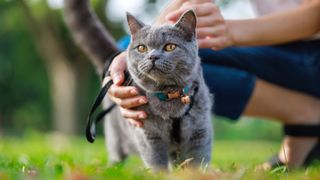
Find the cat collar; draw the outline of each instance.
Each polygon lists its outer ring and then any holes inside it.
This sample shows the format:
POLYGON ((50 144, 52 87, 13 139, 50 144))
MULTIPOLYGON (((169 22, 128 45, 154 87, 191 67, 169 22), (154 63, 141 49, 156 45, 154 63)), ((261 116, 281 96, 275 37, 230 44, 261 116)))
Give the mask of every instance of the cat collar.
POLYGON ((154 97, 155 95, 159 100, 164 101, 168 101, 173 99, 177 99, 180 98, 182 103, 186 104, 190 104, 191 103, 191 99, 189 95, 188 96, 189 91, 189 87, 186 87, 182 89, 177 91, 167 92, 169 93, 164 93, 160 92, 154 93, 154 97))

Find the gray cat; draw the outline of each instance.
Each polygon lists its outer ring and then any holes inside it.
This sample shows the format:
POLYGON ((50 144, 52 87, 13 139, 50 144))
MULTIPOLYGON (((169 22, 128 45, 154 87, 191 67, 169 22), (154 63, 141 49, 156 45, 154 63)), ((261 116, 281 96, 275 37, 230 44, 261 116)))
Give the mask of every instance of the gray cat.
POLYGON ((115 163, 123 161, 128 154, 139 154, 145 165, 155 171, 168 169, 169 165, 174 166, 191 159, 190 165, 194 167, 205 166, 210 164, 212 145, 212 139, 213 133, 211 121, 211 114, 212 98, 204 81, 198 53, 198 49, 195 30, 196 26, 196 17, 193 11, 189 10, 181 16, 180 20, 174 25, 152 26, 145 25, 130 14, 126 14, 132 39, 127 51, 128 55, 127 61, 128 69, 133 80, 133 84, 139 88, 141 93, 148 97, 148 104, 137 108, 137 109, 146 111, 148 115, 142 128, 135 127, 125 120, 119 118, 119 111, 117 108, 105 121, 106 138, 110 162, 115 163))

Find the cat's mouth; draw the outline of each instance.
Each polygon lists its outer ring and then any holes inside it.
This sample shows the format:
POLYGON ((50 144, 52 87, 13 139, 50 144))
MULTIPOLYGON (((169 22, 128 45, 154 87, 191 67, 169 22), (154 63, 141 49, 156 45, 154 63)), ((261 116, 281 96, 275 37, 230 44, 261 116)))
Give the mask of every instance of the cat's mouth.
POLYGON ((156 73, 159 72, 164 74, 169 73, 162 70, 163 69, 158 68, 154 65, 151 65, 153 66, 149 69, 148 73, 152 73, 152 72, 156 73))
POLYGON ((158 62, 153 62, 153 63, 149 61, 149 62, 142 63, 138 65, 138 72, 140 72, 138 76, 143 78, 143 76, 147 77, 147 78, 152 80, 156 82, 166 82, 175 79, 175 77, 172 77, 175 66, 171 64, 167 64, 158 62))
POLYGON ((153 62, 149 70, 149 73, 161 73, 162 75, 164 74, 168 74, 174 71, 175 67, 175 66, 172 65, 174 64, 159 63, 155 62, 154 64, 153 62))
POLYGON ((140 63, 139 63, 138 67, 137 67, 139 71, 147 75, 152 76, 164 76, 171 74, 174 70, 176 66, 174 63, 167 61, 158 60, 156 61, 144 61, 140 63))
POLYGON ((147 83, 153 82, 158 86, 154 87, 157 91, 162 90, 160 91, 173 90, 172 88, 182 87, 183 88, 186 84, 187 79, 181 77, 179 74, 175 73, 175 68, 176 66, 169 65, 168 64, 169 68, 164 67, 165 65, 159 67, 159 65, 153 64, 149 63, 151 64, 140 64, 137 68, 137 76, 141 81, 142 82, 149 82, 147 83), (162 87, 157 87, 160 86, 162 87))

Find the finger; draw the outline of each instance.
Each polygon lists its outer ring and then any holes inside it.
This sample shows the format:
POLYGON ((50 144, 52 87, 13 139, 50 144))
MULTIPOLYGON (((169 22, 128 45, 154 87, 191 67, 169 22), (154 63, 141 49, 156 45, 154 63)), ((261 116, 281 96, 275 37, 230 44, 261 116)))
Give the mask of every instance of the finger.
POLYGON ((216 12, 217 8, 218 7, 211 2, 206 2, 208 3, 197 3, 199 4, 193 3, 184 3, 182 7, 178 10, 182 13, 183 13, 188 10, 191 9, 195 12, 197 16, 204 16, 209 15, 215 12, 216 12))
POLYGON ((168 4, 160 14, 157 19, 156 19, 154 23, 157 25, 159 25, 170 22, 171 23, 175 23, 172 21, 167 21, 166 16, 168 14, 171 12, 178 10, 183 4, 184 3, 190 1, 188 0, 175 0, 168 3, 168 4))
POLYGON ((203 3, 208 2, 212 3, 212 0, 191 0, 192 3, 203 3))
POLYGON ((119 105, 123 108, 129 109, 132 108, 143 105, 147 103, 147 98, 144 96, 135 96, 135 97, 124 99, 122 99, 119 103, 119 105))
POLYGON ((132 119, 128 118, 125 119, 131 124, 137 127, 143 127, 143 122, 139 120, 132 119))
POLYGON ((225 37, 222 37, 218 38, 210 38, 202 39, 198 39, 198 44, 200 48, 211 48, 215 50, 218 50, 223 48, 227 46, 226 44, 226 40, 225 37))
POLYGON ((138 95, 138 93, 139 93, 137 88, 133 86, 122 86, 112 85, 109 90, 108 93, 109 96, 113 96, 117 98, 127 98, 132 97, 138 95))
POLYGON ((188 2, 189 3, 184 3, 182 7, 178 10, 168 14, 166 17, 166 19, 170 21, 174 21, 178 20, 180 16, 188 10, 193 9, 195 13, 198 17, 203 16, 207 16, 214 12, 216 8, 216 6, 211 3, 197 4, 192 4, 188 2))
POLYGON ((195 12, 198 17, 202 16, 206 16, 214 13, 219 12, 220 15, 220 13, 218 8, 215 4, 211 3, 201 3, 203 4, 198 4, 194 5, 191 7, 195 12))
POLYGON ((168 21, 172 21, 176 22, 180 17, 187 9, 191 9, 190 7, 191 3, 189 2, 185 2, 178 10, 174 11, 173 11, 170 13, 165 17, 168 21))
POLYGON ((126 118, 138 120, 146 119, 147 118, 147 114, 143 111, 140 111, 128 109, 122 108, 121 107, 119 108, 121 113, 124 118, 126 118))
POLYGON ((210 37, 215 37, 224 36, 226 34, 226 30, 227 31, 225 26, 220 25, 220 26, 207 27, 197 28, 196 30, 197 36, 199 39, 204 38, 209 36, 210 37))
POLYGON ((200 27, 207 27, 214 26, 216 23, 214 19, 214 16, 205 16, 203 17, 198 17, 197 21, 197 25, 198 29, 200 27))
POLYGON ((220 25, 225 23, 225 21, 221 14, 219 13, 212 13, 212 14, 205 16, 198 16, 197 21, 197 27, 204 27, 215 26, 220 25))
POLYGON ((123 71, 118 71, 120 72, 114 72, 111 76, 113 80, 114 84, 119 85, 120 85, 124 82, 125 78, 124 73, 123 71))
POLYGON ((109 69, 110 71, 111 76, 113 80, 116 85, 121 85, 124 81, 124 71, 125 71, 127 66, 126 63, 126 52, 124 52, 115 57, 111 64, 109 69))

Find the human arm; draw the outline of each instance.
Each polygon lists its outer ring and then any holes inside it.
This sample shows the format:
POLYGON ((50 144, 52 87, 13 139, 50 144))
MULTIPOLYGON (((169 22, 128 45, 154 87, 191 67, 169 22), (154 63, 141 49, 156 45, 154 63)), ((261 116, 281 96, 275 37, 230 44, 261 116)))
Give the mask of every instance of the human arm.
POLYGON ((242 46, 243 45, 248 46, 267 45, 278 44, 302 39, 309 38, 320 30, 320 0, 309 2, 296 8, 260 17, 256 19, 240 20, 227 20, 226 23, 232 37, 234 41, 234 45, 242 46))
POLYGON ((166 16, 167 21, 174 21, 185 11, 191 8, 195 9, 198 19, 197 33, 199 46, 202 48, 206 48, 221 49, 230 46, 248 46, 269 45, 282 43, 310 37, 320 29, 320 0, 313 0, 296 8, 254 19, 240 20, 226 20, 222 17, 219 9, 212 3, 204 3, 200 4, 192 3, 186 3, 179 9, 170 13, 166 16), (200 14, 207 9, 211 9, 212 13, 200 14))

